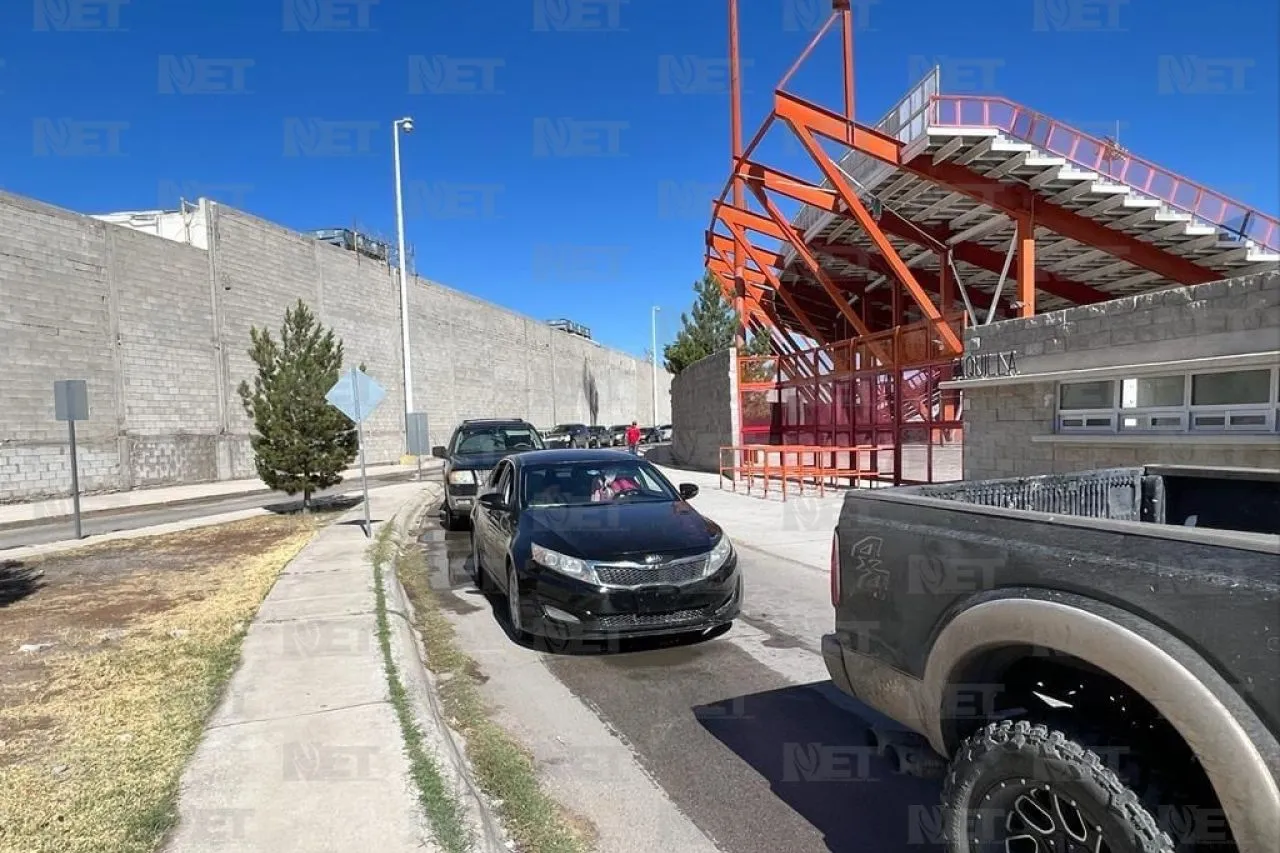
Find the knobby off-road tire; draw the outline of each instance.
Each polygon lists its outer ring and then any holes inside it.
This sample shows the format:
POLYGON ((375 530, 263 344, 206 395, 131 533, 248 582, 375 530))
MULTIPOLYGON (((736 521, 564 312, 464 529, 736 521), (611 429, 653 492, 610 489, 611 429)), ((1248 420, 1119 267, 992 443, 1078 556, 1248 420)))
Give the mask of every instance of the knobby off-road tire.
POLYGON ((1105 850, 1114 853, 1175 853, 1174 844, 1136 795, 1097 755, 1059 731, 1025 721, 1005 721, 988 725, 969 738, 957 752, 947 775, 942 797, 945 818, 944 831, 950 853, 1017 853, 1021 850, 1105 850), (1066 844, 1057 848, 1043 836, 1046 830, 1060 833, 1066 844), (1008 839, 1040 834, 1038 847, 1028 837, 1008 844, 1008 839), (1100 848, 1096 846, 1099 833, 1105 841, 1100 848))

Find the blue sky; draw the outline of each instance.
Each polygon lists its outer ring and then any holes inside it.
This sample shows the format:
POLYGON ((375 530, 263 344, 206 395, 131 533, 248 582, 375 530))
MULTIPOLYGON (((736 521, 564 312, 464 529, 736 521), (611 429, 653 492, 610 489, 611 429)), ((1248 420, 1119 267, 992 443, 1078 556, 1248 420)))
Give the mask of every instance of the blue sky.
MULTIPOLYGON (((402 147, 408 236, 421 274, 542 319, 566 317, 589 326, 601 342, 638 353, 648 346, 650 306, 661 305, 659 337, 669 341, 700 274, 709 207, 728 173, 728 101, 725 93, 726 3, 719 0, 108 0, 12 0, 0 10, 0 186, 83 213, 173 207, 179 194, 207 195, 300 230, 351 224, 394 236, 390 121, 407 113, 417 125, 402 147)), ((944 90, 1005 96, 1100 136, 1119 122, 1122 142, 1132 151, 1274 215, 1277 209, 1278 6, 1270 0, 1010 0, 985 2, 862 0, 857 7, 858 118, 874 123, 932 63, 942 64, 944 90)), ((826 0, 742 0, 746 137, 764 117, 772 87, 802 49, 826 0)), ((808 62, 792 89, 833 107, 840 106, 838 40, 832 37, 808 62)), ((771 164, 809 177, 816 172, 779 136, 766 147, 771 164)))

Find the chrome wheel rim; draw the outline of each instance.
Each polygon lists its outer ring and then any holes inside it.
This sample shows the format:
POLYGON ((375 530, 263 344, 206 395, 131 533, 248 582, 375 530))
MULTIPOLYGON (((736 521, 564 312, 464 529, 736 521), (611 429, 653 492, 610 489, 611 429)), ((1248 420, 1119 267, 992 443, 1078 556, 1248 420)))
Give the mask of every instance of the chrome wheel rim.
POLYGON ((988 803, 994 800, 1001 803, 1004 819, 996 837, 1003 836, 1002 843, 994 846, 1005 853, 1115 853, 1097 820, 1091 818, 1078 801, 1066 793, 1044 784, 1028 786, 1005 782, 988 794, 988 803))

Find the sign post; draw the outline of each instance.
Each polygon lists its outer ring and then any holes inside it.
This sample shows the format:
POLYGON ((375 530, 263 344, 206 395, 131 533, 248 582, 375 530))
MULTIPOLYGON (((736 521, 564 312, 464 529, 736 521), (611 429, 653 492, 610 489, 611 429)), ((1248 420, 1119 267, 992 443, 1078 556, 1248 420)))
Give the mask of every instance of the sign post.
POLYGON ((69 431, 69 445, 75 538, 82 539, 82 529, 76 433, 75 424, 77 420, 89 420, 87 388, 86 380, 61 380, 54 383, 55 420, 67 422, 69 431))
POLYGON ((421 462, 422 456, 429 454, 427 414, 422 412, 413 412, 406 415, 407 438, 407 448, 409 453, 415 456, 417 463, 417 480, 422 480, 422 471, 421 462))
POLYGON ((372 536, 368 493, 365 446, 363 439, 363 422, 381 402, 386 392, 378 383, 358 368, 352 367, 347 374, 339 378, 326 395, 326 400, 345 414, 357 426, 364 508, 365 530, 367 538, 372 536))

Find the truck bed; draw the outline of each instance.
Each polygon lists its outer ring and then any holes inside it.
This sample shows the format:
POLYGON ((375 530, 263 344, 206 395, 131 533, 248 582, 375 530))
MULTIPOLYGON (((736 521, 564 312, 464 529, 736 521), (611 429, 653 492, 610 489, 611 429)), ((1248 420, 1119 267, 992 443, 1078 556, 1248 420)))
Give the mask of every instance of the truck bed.
POLYGON ((1161 627, 1196 650, 1240 693, 1273 732, 1280 731, 1280 534, 1280 471, 1144 466, 1061 475, 849 492, 838 526, 842 554, 842 588, 848 592, 838 611, 836 632, 891 667, 920 678, 935 635, 955 612, 982 599, 1014 591, 1049 598, 1070 595, 1111 605, 1161 627), (857 638, 859 625, 875 628, 857 638))

